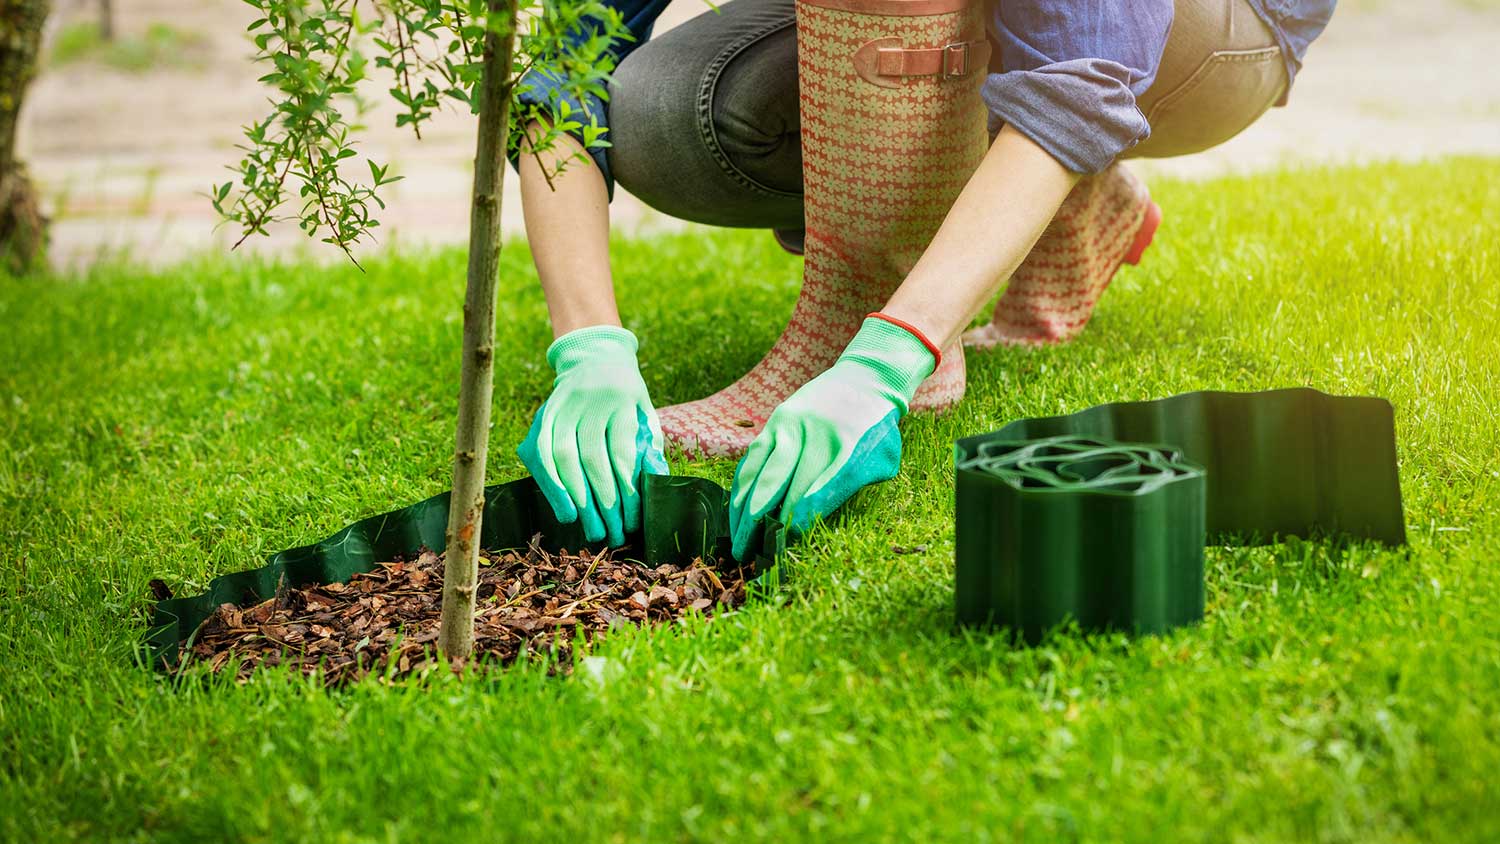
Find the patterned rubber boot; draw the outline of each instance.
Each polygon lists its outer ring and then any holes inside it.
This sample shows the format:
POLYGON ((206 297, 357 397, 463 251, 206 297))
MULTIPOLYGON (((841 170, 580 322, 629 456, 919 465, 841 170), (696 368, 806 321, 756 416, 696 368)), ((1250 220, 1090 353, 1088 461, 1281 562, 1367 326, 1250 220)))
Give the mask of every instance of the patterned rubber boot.
POLYGON ((1017 270, 997 304, 990 324, 964 333, 963 345, 983 349, 998 345, 1031 346, 1058 344, 1074 339, 1086 326, 1100 297, 1123 264, 1137 265, 1154 237, 1163 216, 1143 183, 1118 162, 1099 175, 1082 179, 1067 198, 1031 253, 1017 270))
MULTIPOLYGON (((806 233, 803 287, 787 328, 761 362, 733 384, 708 398, 659 410, 663 433, 690 455, 737 456, 750 444, 774 409, 794 391, 833 364, 869 313, 882 308, 922 253, 987 149, 986 112, 978 95, 989 54, 979 0, 799 0, 797 18, 806 233)), ((942 409, 959 401, 965 390, 965 372, 961 343, 943 351, 942 366, 918 389, 912 410, 942 409)))

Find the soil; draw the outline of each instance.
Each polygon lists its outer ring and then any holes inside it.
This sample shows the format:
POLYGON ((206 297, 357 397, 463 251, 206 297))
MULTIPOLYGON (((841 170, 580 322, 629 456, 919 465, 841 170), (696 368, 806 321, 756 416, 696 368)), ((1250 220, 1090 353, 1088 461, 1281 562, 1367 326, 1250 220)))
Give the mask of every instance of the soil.
MULTIPOLYGON (((242 683, 260 666, 290 665, 305 675, 319 674, 328 687, 355 682, 372 673, 389 678, 428 673, 441 664, 436 652, 441 604, 442 556, 425 550, 416 559, 387 562, 344 583, 281 589, 275 597, 249 607, 222 604, 200 628, 189 651, 191 661, 208 663, 214 672, 229 671, 242 683)), ((481 553, 474 666, 481 670, 529 658, 547 659, 552 670, 568 673, 575 649, 619 626, 665 624, 696 612, 712 618, 740 606, 745 600, 745 580, 751 573, 731 562, 694 560, 690 565, 653 567, 609 553, 549 554, 534 543, 522 552, 481 553)))

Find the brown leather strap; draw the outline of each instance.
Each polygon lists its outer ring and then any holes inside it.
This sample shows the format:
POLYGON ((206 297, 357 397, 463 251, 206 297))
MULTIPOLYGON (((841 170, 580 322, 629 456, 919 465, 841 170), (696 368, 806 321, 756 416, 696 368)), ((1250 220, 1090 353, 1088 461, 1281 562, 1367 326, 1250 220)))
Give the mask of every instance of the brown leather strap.
POLYGON ((965 77, 971 70, 971 52, 978 42, 961 42, 937 48, 915 49, 881 49, 877 51, 877 70, 880 75, 901 77, 939 75, 947 77, 965 77))
POLYGON ((869 15, 896 16, 929 16, 959 12, 978 0, 798 0, 798 2, 812 6, 869 15))
POLYGON ((861 46, 853 58, 856 69, 861 77, 874 84, 884 87, 899 87, 902 79, 913 77, 938 77, 942 79, 962 78, 972 73, 986 71, 990 53, 990 43, 986 40, 957 42, 937 47, 921 48, 905 48, 899 36, 872 40, 861 46))

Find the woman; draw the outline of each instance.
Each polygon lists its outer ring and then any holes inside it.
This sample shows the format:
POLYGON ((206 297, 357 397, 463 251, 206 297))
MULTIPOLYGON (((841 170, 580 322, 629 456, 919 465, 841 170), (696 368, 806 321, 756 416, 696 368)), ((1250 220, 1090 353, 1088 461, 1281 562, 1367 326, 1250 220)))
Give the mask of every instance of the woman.
MULTIPOLYGON (((519 163, 528 235, 557 338, 547 353, 558 379, 519 451, 562 521, 581 519, 587 536, 617 544, 640 522, 639 473, 664 470, 662 432, 692 453, 744 455, 730 496, 735 555, 750 549, 758 522, 770 515, 801 529, 866 484, 895 476, 901 455, 897 421, 910 409, 937 409, 959 400, 964 387, 962 346, 1055 343, 1077 336, 1119 265, 1139 260, 1161 217, 1144 187, 1118 161, 1124 157, 1186 155, 1224 142, 1285 98, 1308 45, 1332 15, 1334 0, 994 0, 987 9, 955 0, 748 0, 733 0, 653 40, 650 29, 666 0, 616 0, 636 42, 621 46, 609 103, 577 103, 609 128, 611 146, 549 181, 544 169, 580 150, 570 139, 551 157, 521 156, 519 163), (750 373, 710 398, 655 411, 636 364, 636 337, 621 327, 608 266, 608 203, 615 181, 664 213, 705 224, 771 228, 786 249, 808 252, 803 291, 786 333, 750 373), (974 314, 1008 281, 990 324, 959 337, 974 314)), ((540 78, 527 96, 544 102, 550 85, 540 78)))

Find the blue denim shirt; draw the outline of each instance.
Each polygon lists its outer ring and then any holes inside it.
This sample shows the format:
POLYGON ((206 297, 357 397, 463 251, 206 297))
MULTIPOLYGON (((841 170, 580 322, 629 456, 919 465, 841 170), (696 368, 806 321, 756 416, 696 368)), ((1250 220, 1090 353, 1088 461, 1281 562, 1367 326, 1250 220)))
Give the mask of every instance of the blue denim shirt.
MULTIPOLYGON (((1003 123, 1015 126, 1075 173, 1095 173, 1105 169, 1121 154, 1149 136, 1150 127, 1135 102, 1153 83, 1173 20, 1173 0, 997 0, 989 16, 990 37, 997 47, 1004 72, 990 74, 983 87, 983 98, 991 113, 992 127, 1003 123)), ((1286 62, 1289 80, 1295 77, 1309 44, 1322 32, 1332 14, 1337 0, 1246 0, 1276 36, 1286 62)), ((650 37, 653 25, 669 0, 610 0, 636 39, 615 45, 614 53, 619 61, 650 37)), ((556 84, 541 70, 528 77, 530 88, 521 99, 543 104, 556 84)), ((596 99, 581 106, 602 125, 607 125, 607 108, 596 99)), ((612 191, 613 183, 603 149, 592 153, 612 191)))
MULTIPOLYGON (((1094 174, 1108 167, 1119 155, 1149 137, 1150 127, 1135 101, 1153 84, 1173 20, 1173 0, 1000 0, 990 16, 990 34, 998 50, 1004 72, 990 74, 981 92, 990 111, 992 130, 1004 123, 1019 129, 1071 171, 1094 174)), ((1309 44, 1322 32, 1332 14, 1336 0, 1246 0, 1274 34, 1281 47, 1290 81, 1295 77, 1309 44)))

